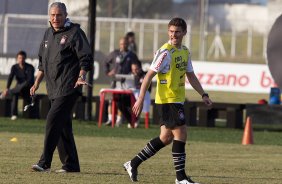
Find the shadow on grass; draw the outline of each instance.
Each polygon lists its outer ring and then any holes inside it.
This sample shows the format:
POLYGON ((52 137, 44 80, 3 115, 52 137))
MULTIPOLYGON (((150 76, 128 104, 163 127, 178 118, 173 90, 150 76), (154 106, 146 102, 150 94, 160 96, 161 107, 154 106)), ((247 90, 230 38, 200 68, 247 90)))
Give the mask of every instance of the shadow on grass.
POLYGON ((265 177, 242 177, 238 176, 240 177, 236 176, 194 176, 192 177, 206 178, 210 178, 225 179, 242 179, 242 180, 246 179, 250 179, 263 180, 275 180, 280 181, 281 179, 281 178, 265 177))

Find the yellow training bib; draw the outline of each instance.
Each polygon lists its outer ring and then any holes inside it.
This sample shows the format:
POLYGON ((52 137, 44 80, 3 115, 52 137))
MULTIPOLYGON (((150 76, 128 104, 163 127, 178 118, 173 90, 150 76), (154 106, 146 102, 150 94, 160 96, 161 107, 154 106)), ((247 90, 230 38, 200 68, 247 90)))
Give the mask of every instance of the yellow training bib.
POLYGON ((157 87, 156 92, 155 103, 160 104, 170 103, 183 102, 185 101, 185 78, 186 70, 188 63, 189 51, 186 46, 182 46, 182 49, 178 49, 168 43, 165 43, 160 49, 164 50, 168 50, 171 56, 171 60, 168 72, 164 73, 158 72, 157 75, 157 87))

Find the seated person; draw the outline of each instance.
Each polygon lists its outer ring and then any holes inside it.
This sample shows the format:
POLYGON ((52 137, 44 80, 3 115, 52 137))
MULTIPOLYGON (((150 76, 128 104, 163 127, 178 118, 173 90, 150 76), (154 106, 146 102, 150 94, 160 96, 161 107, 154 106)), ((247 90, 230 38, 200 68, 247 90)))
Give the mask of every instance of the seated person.
MULTIPOLYGON (((123 94, 119 94, 121 95, 115 95, 115 98, 117 98, 117 111, 116 122, 115 126, 118 127, 122 124, 123 120, 123 116, 129 123, 131 120, 132 115, 131 110, 131 100, 129 95, 123 94)), ((135 89, 134 76, 131 74, 116 74, 115 77, 115 89, 125 89, 123 90, 131 89, 135 89)), ((112 113, 111 100, 109 101, 108 110, 108 121, 104 124, 106 125, 110 125, 112 121, 112 113)))
POLYGON ((128 50, 133 51, 131 52, 137 53, 137 47, 135 41, 135 33, 133 32, 127 32, 126 37, 128 41, 128 50))
POLYGON ((34 82, 34 74, 35 70, 33 66, 32 65, 25 62, 26 56, 27 56, 25 51, 19 51, 16 56, 17 64, 15 64, 11 67, 11 71, 8 77, 6 88, 1 94, 1 98, 12 97, 12 110, 11 108, 12 115, 11 119, 13 120, 17 119, 18 111, 18 99, 19 95, 23 97, 23 99, 27 101, 28 104, 31 103, 30 93, 30 89, 34 82), (17 82, 15 87, 11 89, 10 88, 11 85, 14 77, 15 77, 17 82))
MULTIPOLYGON (((116 84, 115 78, 114 78, 116 74, 123 74, 128 75, 131 71, 131 64, 134 62, 139 63, 140 67, 142 65, 141 64, 138 58, 134 52, 128 50, 128 40, 126 37, 122 37, 119 41, 119 49, 116 49, 109 54, 106 58, 104 62, 105 66, 105 72, 107 76, 112 77, 113 77, 113 79, 111 87, 114 88, 120 88, 116 84)), ((131 116, 130 97, 127 95, 119 95, 119 101, 121 101, 124 103, 118 103, 117 105, 119 110, 118 114, 120 115, 117 117, 116 126, 120 125, 122 121, 121 114, 130 122, 131 116)), ((109 119, 110 120, 105 123, 106 125, 111 123, 111 115, 109 115, 109 119)), ((110 110, 108 114, 111 114, 110 110)))
MULTIPOLYGON (((131 86, 131 82, 130 79, 126 79, 122 82, 127 83, 129 84, 125 85, 124 85, 133 90, 136 100, 140 92, 140 88, 142 83, 145 76, 145 72, 142 69, 139 63, 133 62, 131 65, 131 73, 130 73, 133 77, 133 86, 131 86)), ((148 113, 150 109, 150 103, 151 99, 150 98, 150 94, 148 90, 146 93, 143 109, 142 113, 143 112, 148 113)), ((123 108, 124 107, 130 107, 130 99, 126 98, 120 98, 118 104, 123 104, 123 108)), ((116 126, 118 126, 121 124, 122 118, 122 114, 120 110, 119 109, 117 114, 116 121, 116 126)), ((108 122, 107 120, 106 124, 111 124, 112 118, 111 110, 111 106, 109 106, 108 109, 108 122)), ((139 117, 137 117, 137 121, 134 124, 134 128, 137 128, 139 124, 139 117)), ((131 127, 130 123, 128 124, 128 128, 132 128, 131 127)), ((131 119, 127 118, 128 120, 130 122, 131 119)), ((129 109, 127 110, 131 112, 131 109, 129 109)), ((128 97, 128 95, 124 95, 126 96, 128 97)), ((120 107, 121 109, 122 107, 122 106, 120 107)))

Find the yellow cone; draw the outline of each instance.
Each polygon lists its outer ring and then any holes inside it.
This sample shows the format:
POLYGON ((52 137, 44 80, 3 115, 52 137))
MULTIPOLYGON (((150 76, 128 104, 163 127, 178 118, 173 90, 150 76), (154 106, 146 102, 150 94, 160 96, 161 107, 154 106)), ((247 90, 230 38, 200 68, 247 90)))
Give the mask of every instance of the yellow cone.
POLYGON ((9 140, 12 142, 17 142, 19 140, 15 137, 14 136, 13 138, 9 140))

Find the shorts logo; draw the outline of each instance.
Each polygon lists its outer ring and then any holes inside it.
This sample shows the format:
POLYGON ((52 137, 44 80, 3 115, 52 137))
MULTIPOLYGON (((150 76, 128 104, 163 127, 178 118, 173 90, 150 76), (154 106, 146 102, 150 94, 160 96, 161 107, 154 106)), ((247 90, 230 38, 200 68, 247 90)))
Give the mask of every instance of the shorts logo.
POLYGON ((160 80, 160 84, 167 84, 167 80, 160 80))
POLYGON ((181 109, 180 111, 179 109, 178 114, 180 120, 184 120, 184 113, 181 109))

